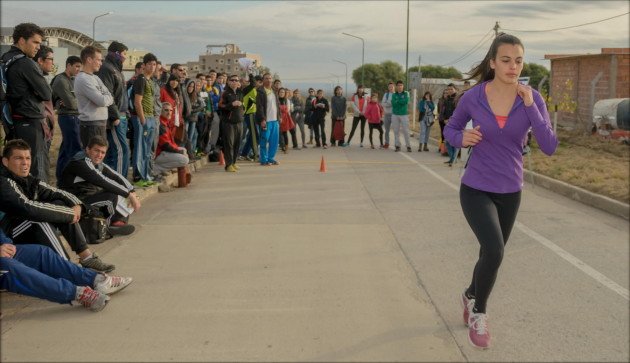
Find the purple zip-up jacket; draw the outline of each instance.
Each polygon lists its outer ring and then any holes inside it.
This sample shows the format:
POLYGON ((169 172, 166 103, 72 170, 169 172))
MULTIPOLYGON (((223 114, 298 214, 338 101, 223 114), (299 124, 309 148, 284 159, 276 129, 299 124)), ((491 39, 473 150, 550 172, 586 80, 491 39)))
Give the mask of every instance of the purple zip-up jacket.
POLYGON ((465 92, 460 99, 454 112, 444 130, 444 136, 451 145, 458 148, 462 148, 463 131, 468 121, 473 120, 473 127, 481 126, 479 131, 482 135, 482 140, 474 147, 461 182, 469 187, 487 192, 500 193, 513 193, 521 190, 523 186, 523 162, 522 153, 528 131, 531 126, 539 148, 546 154, 552 156, 558 144, 558 140, 552 129, 545 103, 539 92, 532 90, 534 102, 530 107, 526 107, 522 98, 518 94, 508 116, 503 130, 499 126, 497 120, 490 107, 485 91, 486 81, 465 92))

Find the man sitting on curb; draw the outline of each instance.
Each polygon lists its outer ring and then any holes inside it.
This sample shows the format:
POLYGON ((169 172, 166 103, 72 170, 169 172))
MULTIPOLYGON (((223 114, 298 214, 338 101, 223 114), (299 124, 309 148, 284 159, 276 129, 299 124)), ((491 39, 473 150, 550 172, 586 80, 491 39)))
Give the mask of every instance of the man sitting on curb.
POLYGON ((159 128, 159 137, 154 166, 156 172, 165 172, 169 170, 187 165, 189 161, 185 148, 179 146, 175 143, 174 136, 174 131, 175 127, 171 120, 172 119, 173 107, 170 102, 163 102, 162 105, 159 128))
POLYGON ((107 140, 102 136, 93 136, 89 141, 84 151, 78 152, 62 171, 59 187, 79 198, 85 205, 89 205, 101 211, 106 219, 109 230, 113 235, 127 235, 133 233, 135 227, 126 223, 126 215, 122 215, 117 211, 118 203, 128 198, 134 211, 139 209, 141 205, 130 182, 103 162, 108 146, 107 140))
POLYGON ((99 311, 103 309, 110 299, 108 296, 123 289, 134 280, 129 277, 113 277, 87 269, 79 267, 55 254, 49 247, 28 244, 15 246, 0 228, 0 288, 15 293, 44 299, 62 304, 80 304, 93 311, 99 311))
POLYGON ((115 269, 114 265, 105 263, 89 250, 84 235, 78 222, 82 212, 82 202, 75 196, 64 191, 54 188, 29 174, 31 163, 31 150, 29 145, 21 139, 15 139, 8 142, 5 146, 0 167, 0 194, 1 198, 0 209, 0 226, 11 239, 17 244, 29 244, 36 243, 50 247, 64 259, 68 259, 68 255, 55 231, 55 227, 59 229, 72 249, 78 256, 83 267, 102 272, 109 272, 115 269))

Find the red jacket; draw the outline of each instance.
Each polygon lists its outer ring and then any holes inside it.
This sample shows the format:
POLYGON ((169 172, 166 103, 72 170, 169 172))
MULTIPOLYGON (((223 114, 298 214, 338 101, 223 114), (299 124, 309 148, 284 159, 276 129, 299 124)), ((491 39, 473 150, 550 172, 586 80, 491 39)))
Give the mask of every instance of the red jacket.
POLYGON ((156 151, 156 157, 163 151, 177 153, 181 153, 181 152, 174 140, 174 121, 166 119, 162 116, 160 116, 159 134, 158 145, 156 151))
POLYGON ((379 124, 382 119, 382 106, 377 102, 369 102, 365 111, 364 114, 368 121, 370 123, 379 124))

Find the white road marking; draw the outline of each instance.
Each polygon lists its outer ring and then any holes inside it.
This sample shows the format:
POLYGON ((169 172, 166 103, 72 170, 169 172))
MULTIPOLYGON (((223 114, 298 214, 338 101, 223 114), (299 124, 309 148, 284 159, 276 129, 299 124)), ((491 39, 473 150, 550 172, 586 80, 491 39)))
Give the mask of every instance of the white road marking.
MULTIPOLYGON (((518 221, 514 224, 519 230, 549 249, 557 255, 565 260, 598 282, 621 296, 627 300, 630 300, 630 294, 629 290, 623 287, 568 252, 548 239, 518 221)), ((459 186, 452 183, 441 176, 439 174, 418 162, 406 154, 401 152, 400 155, 417 164, 422 169, 431 175, 456 191, 459 191, 459 186)))

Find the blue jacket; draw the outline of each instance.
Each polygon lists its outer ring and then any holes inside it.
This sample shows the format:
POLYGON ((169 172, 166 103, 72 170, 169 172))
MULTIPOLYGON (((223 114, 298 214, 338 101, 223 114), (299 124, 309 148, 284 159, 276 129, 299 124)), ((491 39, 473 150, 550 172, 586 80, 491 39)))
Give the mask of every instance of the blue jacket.
POLYGON ((2 228, 0 228, 0 245, 5 244, 13 244, 13 241, 5 235, 5 234, 2 228))

